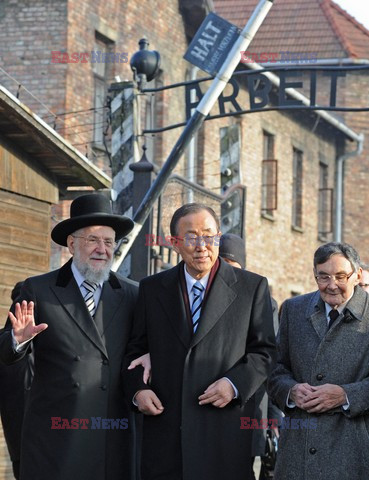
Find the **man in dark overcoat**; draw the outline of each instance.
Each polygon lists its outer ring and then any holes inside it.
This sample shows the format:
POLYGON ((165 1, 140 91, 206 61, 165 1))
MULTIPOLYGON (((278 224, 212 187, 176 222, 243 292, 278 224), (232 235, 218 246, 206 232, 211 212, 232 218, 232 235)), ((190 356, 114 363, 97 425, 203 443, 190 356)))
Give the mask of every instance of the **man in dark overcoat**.
POLYGON ((122 393, 121 365, 130 331, 138 289, 131 281, 122 278, 110 271, 115 243, 132 229, 133 223, 129 218, 112 214, 110 202, 103 194, 89 194, 76 198, 71 205, 71 217, 57 224, 51 234, 54 241, 68 247, 73 257, 61 269, 26 280, 20 294, 21 302, 12 306, 8 323, 0 335, 0 354, 3 362, 12 363, 24 357, 32 349, 35 359, 34 377, 23 422, 21 453, 21 480, 130 480, 130 425, 127 406, 122 393))
POLYGON ((176 251, 184 260, 174 268, 145 279, 140 283, 138 312, 128 350, 126 365, 133 359, 149 350, 151 358, 151 382, 149 386, 142 381, 141 369, 124 370, 124 383, 128 398, 144 413, 142 460, 142 480, 246 480, 251 478, 251 431, 241 429, 241 417, 253 417, 255 403, 249 400, 266 378, 274 356, 274 337, 271 302, 266 278, 231 266, 218 257, 220 231, 217 216, 211 208, 200 204, 187 204, 176 211, 171 222, 171 233, 176 251))
POLYGON ((314 255, 314 274, 318 287, 317 291, 289 299, 283 303, 278 344, 278 359, 269 379, 269 393, 286 415, 281 425, 281 433, 274 480, 363 480, 368 478, 369 460, 369 297, 358 285, 361 280, 360 258, 354 248, 348 244, 331 242, 318 248, 314 255))

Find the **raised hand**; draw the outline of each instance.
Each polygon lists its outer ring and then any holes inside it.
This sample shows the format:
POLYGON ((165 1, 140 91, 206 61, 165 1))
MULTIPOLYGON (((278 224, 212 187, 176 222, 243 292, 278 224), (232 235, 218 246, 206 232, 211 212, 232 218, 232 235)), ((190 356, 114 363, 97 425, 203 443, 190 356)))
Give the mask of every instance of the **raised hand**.
POLYGON ((15 307, 15 314, 9 311, 8 315, 12 325, 14 337, 19 344, 31 339, 44 330, 49 326, 44 323, 38 324, 40 325, 35 325, 34 316, 34 302, 30 301, 28 304, 24 299, 21 303, 16 302, 15 307))

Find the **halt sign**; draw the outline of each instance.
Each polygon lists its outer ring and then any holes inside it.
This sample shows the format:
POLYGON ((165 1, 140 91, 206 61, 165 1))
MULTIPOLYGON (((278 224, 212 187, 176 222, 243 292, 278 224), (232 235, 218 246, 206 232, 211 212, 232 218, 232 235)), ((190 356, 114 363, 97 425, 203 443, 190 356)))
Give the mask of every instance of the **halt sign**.
POLYGON ((187 51, 184 56, 186 60, 213 76, 217 74, 220 68, 223 64, 229 52, 239 35, 240 29, 212 12, 207 15, 190 44, 187 51))

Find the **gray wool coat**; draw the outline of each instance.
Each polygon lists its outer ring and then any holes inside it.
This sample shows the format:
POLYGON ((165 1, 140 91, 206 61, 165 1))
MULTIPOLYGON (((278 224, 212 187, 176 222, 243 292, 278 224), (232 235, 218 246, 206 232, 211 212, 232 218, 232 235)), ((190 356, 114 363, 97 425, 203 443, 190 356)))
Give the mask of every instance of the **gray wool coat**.
POLYGON ((269 380, 269 393, 290 420, 290 428, 282 429, 274 480, 364 480, 369 478, 369 296, 359 287, 355 287, 354 295, 346 306, 346 314, 342 313, 328 332, 324 303, 320 297, 319 291, 290 299, 286 301, 283 308, 278 343, 278 359, 269 380), (312 385, 335 384, 342 386, 346 392, 350 405, 346 412, 342 407, 320 414, 310 414, 297 408, 290 409, 285 405, 289 391, 295 384, 306 382, 312 385))

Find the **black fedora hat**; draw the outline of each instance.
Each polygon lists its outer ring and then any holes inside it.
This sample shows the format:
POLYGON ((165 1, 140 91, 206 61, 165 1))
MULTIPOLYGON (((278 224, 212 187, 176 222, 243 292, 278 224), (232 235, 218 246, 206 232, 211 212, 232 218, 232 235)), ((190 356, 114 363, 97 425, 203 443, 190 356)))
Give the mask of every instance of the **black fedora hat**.
POLYGON ((51 238, 60 245, 67 246, 67 237, 78 229, 94 225, 99 225, 108 226, 114 229, 116 233, 116 241, 129 233, 134 226, 134 222, 128 217, 113 214, 110 200, 104 194, 95 193, 93 194, 88 194, 77 197, 71 204, 70 211, 70 218, 62 221, 54 227, 51 233, 51 238))

